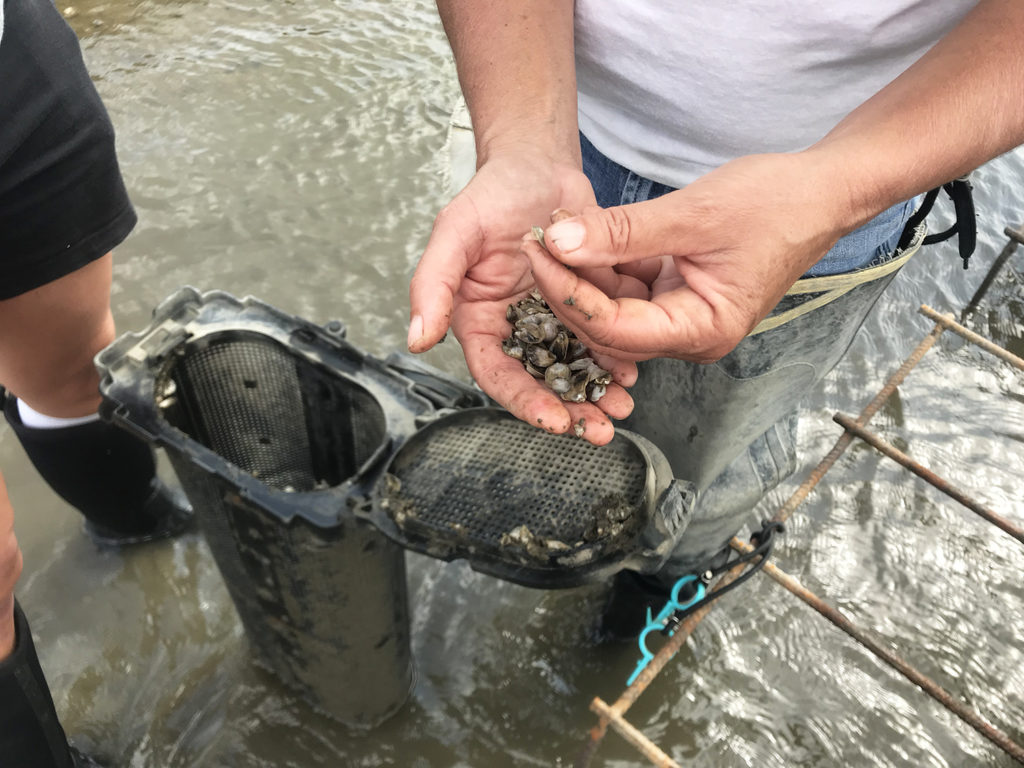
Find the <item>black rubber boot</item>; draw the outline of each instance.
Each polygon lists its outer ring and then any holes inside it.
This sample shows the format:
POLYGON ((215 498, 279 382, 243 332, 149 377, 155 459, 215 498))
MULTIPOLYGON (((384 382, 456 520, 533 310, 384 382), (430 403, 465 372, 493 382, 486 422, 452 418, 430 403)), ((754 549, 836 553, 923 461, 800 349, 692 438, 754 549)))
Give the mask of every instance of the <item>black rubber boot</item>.
POLYGON ((88 761, 80 761, 74 756, 59 722, 49 690, 37 657, 27 620, 16 602, 14 612, 16 637, 14 652, 0 663, 0 763, 6 768, 77 768, 95 764, 88 761))
POLYGON ((86 530, 97 543, 108 545, 124 545, 173 536, 191 527, 194 517, 183 494, 168 487, 158 478, 152 448, 120 428, 101 421, 74 426, 50 429, 31 428, 23 424, 18 412, 16 399, 0 390, 6 418, 36 469, 53 490, 86 517, 86 530))
MULTIPOLYGON (((654 617, 660 612, 672 595, 672 590, 677 580, 687 574, 681 573, 670 573, 664 569, 655 574, 647 575, 627 570, 619 571, 613 579, 603 606, 595 633, 597 642, 614 642, 634 640, 646 626, 648 608, 654 617)), ((702 562, 693 572, 694 576, 707 570, 718 568, 729 560, 731 550, 727 547, 702 562)), ((682 586, 677 597, 682 604, 696 595, 698 581, 693 581, 682 586)))
MULTIPOLYGON (((601 613, 595 639, 601 642, 617 642, 635 640, 646 625, 646 618, 648 609, 656 616, 671 597, 671 583, 667 587, 658 580, 629 570, 623 570, 615 575, 601 613)), ((692 596, 693 592, 680 596, 686 598, 692 596)), ((692 589, 696 589, 695 582, 692 589)))

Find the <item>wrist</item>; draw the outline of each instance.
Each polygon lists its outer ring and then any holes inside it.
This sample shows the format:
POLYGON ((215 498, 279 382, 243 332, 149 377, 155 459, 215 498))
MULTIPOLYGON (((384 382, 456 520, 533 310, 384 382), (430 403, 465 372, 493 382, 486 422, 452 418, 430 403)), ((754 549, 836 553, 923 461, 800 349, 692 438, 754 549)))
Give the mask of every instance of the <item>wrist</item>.
POLYGON ((581 170, 582 164, 580 145, 577 134, 572 141, 556 139, 550 136, 531 135, 526 133, 511 132, 488 136, 476 137, 477 165, 478 169, 486 163, 505 157, 534 157, 552 165, 561 166, 567 165, 576 170, 581 170))
POLYGON ((852 147, 844 147, 819 143, 799 153, 806 167, 807 187, 817 203, 823 229, 832 237, 838 239, 866 223, 883 211, 911 196, 910 192, 902 196, 897 184, 887 184, 885 173, 880 173, 872 152, 861 152, 852 147))

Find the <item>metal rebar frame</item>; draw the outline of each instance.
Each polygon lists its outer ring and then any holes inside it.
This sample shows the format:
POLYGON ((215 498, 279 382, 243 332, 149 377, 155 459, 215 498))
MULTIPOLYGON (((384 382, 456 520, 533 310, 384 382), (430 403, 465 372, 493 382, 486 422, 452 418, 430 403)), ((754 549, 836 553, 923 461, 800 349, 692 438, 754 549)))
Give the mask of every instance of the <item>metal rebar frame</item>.
MULTIPOLYGON (((868 430, 866 425, 945 331, 949 330, 1019 370, 1024 370, 1024 360, 956 322, 951 314, 941 314, 923 304, 918 311, 935 321, 935 325, 855 419, 839 413, 832 418, 845 429, 834 446, 776 513, 771 521, 784 522, 797 509, 856 438, 864 441, 1022 543, 1024 536, 1022 529, 976 501, 868 430)), ((956 715, 1009 756, 1024 765, 1024 748, 932 680, 885 647, 844 615, 773 564, 765 563, 761 571, 819 613, 956 715)), ((675 631, 633 683, 627 687, 611 706, 595 696, 589 708, 600 717, 575 762, 576 768, 588 768, 610 725, 658 768, 678 768, 678 764, 625 718, 625 714, 687 640, 713 606, 709 603, 686 616, 675 631)), ((1010 241, 992 266, 964 312, 965 317, 975 308, 1018 245, 1024 243, 1024 228, 1006 227, 1004 231, 1010 241)), ((711 588, 712 593, 719 591, 739 577, 747 565, 738 565, 719 579, 711 588)), ((749 544, 733 537, 730 546, 742 554, 752 550, 749 544)))

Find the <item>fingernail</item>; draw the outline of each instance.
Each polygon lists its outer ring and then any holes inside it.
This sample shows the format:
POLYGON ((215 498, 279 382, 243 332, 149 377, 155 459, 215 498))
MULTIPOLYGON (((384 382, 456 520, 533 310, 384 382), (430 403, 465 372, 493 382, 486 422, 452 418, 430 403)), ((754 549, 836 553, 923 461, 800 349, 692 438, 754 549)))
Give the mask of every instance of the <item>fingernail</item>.
POLYGON ((407 345, 411 351, 413 347, 422 337, 424 324, 421 316, 417 314, 413 316, 410 322, 408 334, 407 345))
POLYGON ((545 232, 546 239, 551 242, 563 253, 569 252, 577 249, 582 245, 585 234, 585 228, 578 222, 564 221, 553 224, 545 232))

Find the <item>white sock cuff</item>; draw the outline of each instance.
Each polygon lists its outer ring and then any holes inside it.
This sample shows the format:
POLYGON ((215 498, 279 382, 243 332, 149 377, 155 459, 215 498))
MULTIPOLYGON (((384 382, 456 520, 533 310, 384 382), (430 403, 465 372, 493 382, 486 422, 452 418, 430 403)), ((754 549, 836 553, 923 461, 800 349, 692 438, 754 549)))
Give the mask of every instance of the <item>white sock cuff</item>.
POLYGON ((23 424, 28 427, 42 429, 53 429, 76 426, 96 421, 100 418, 98 412, 86 416, 69 418, 61 417, 55 417, 40 413, 36 411, 26 404, 20 398, 16 401, 20 418, 23 424))

